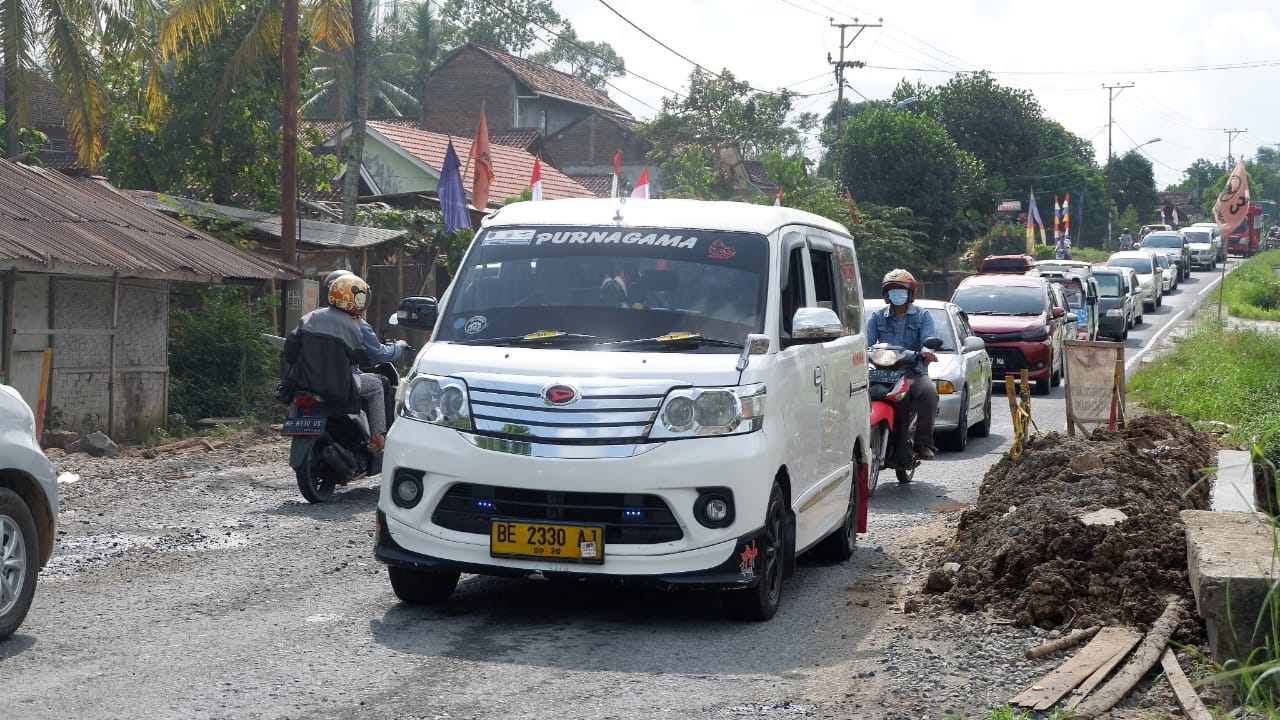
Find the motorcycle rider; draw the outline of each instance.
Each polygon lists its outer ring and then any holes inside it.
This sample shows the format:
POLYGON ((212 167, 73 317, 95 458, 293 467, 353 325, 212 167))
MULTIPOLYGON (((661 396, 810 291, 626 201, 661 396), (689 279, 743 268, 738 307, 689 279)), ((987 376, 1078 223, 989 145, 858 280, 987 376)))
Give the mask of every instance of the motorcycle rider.
POLYGON ((293 389, 310 391, 323 397, 326 405, 335 412, 358 413, 361 409, 359 384, 350 368, 364 359, 360 329, 351 312, 342 306, 362 305, 367 298, 367 285, 354 276, 335 280, 329 291, 330 305, 307 313, 286 338, 283 356, 289 367, 284 384, 293 389))
POLYGON ((1128 228, 1122 228, 1122 232, 1119 238, 1120 247, 1118 248, 1122 251, 1132 250, 1133 239, 1128 228))
MULTIPOLYGON (((397 361, 409 345, 403 338, 392 343, 382 343, 371 325, 363 318, 363 311, 357 317, 359 322, 366 362, 372 364, 397 361)), ((383 403, 385 420, 384 428, 388 427, 392 419, 394 388, 384 384, 383 403)), ((337 278, 355 275, 349 270, 338 269, 331 272, 324 278, 322 291, 328 299, 330 287, 337 278)), ((362 397, 366 397, 364 388, 369 385, 368 381, 358 380, 361 384, 362 397)), ((354 365, 351 371, 357 375, 362 374, 359 365, 354 365)))
POLYGON ((898 402, 895 407, 895 427, 905 430, 912 405, 917 409, 917 425, 914 439, 907 438, 904 431, 899 433, 899 457, 905 457, 908 443, 914 441, 915 454, 923 460, 934 460, 933 430, 939 399, 935 386, 927 372, 927 363, 937 361, 937 355, 923 347, 924 340, 937 334, 931 314, 913 305, 918 283, 912 274, 904 269, 894 269, 887 273, 882 280, 882 292, 887 305, 871 313, 866 322, 867 346, 883 342, 919 352, 919 357, 915 369, 906 377, 910 385, 907 402, 898 402))

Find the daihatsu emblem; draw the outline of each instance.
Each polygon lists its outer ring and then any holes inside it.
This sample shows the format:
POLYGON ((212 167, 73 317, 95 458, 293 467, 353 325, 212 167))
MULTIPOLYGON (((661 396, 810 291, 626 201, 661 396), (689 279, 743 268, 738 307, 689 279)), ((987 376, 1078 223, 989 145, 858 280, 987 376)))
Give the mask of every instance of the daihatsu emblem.
POLYGON ((577 401, 580 395, 577 389, 569 385, 563 384, 553 384, 544 388, 542 392, 542 398, 547 404, 557 406, 562 406, 571 404, 577 401))

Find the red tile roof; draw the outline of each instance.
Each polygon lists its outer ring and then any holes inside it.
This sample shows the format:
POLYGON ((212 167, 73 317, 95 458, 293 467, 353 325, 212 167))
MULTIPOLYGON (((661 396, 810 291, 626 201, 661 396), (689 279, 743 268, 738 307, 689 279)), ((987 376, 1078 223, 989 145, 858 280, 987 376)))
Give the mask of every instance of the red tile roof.
POLYGON ((613 178, 612 174, 575 174, 570 177, 597 197, 607 198, 611 195, 613 178))
MULTIPOLYGON (((490 150, 495 178, 490 189, 490 204, 500 203, 507 197, 518 196, 529 184, 535 156, 519 148, 490 142, 490 150)), ((370 121, 367 126, 370 131, 378 133, 436 171, 442 166, 450 136, 380 121, 370 121)), ((543 195, 545 199, 597 197, 597 195, 544 162, 542 166, 543 195)), ((453 136, 452 141, 463 167, 463 186, 470 195, 474 170, 468 160, 472 142, 470 138, 453 136)))

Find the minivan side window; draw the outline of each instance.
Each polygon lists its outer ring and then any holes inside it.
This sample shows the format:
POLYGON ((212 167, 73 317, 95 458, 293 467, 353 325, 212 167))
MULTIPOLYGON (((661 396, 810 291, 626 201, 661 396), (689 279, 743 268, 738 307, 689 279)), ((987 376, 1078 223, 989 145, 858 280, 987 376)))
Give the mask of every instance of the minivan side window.
POLYGON ((838 297, 833 254, 825 251, 810 249, 810 258, 813 276, 815 296, 818 306, 833 310, 838 316, 843 317, 843 306, 838 297))
POLYGON ((838 276, 844 289, 844 301, 845 309, 841 316, 848 334, 855 334, 864 332, 861 301, 862 295, 856 260, 852 248, 842 245, 836 245, 836 252, 839 272, 838 276))
POLYGON ((780 314, 781 330, 780 337, 789 338, 791 334, 793 317, 797 308, 806 307, 806 299, 804 269, 804 247, 793 247, 788 255, 787 274, 781 292, 780 314))

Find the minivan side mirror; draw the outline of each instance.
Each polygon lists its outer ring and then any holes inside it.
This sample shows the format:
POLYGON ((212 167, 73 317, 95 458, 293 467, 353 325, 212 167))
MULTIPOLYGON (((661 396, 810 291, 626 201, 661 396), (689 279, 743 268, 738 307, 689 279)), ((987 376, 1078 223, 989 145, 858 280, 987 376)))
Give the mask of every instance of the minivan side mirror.
POLYGON ((432 331, 438 317, 438 308, 437 299, 433 297, 405 297, 401 302, 395 314, 396 325, 419 330, 432 331))
POLYGON ((1065 308, 1059 307, 1053 307, 1052 310, 1052 317, 1057 318, 1063 317, 1066 313, 1065 308))
POLYGON ((962 346, 962 352, 967 353, 974 352, 985 349, 985 342, 982 338, 975 336, 969 336, 964 339, 962 346))
POLYGON ((836 339, 844 335, 843 325, 833 309, 818 307, 803 307, 797 309, 793 317, 791 336, 791 343, 807 343, 824 342, 836 339))
POLYGON ((930 336, 923 341, 923 346, 927 349, 934 351, 940 350, 944 344, 941 338, 930 336))

